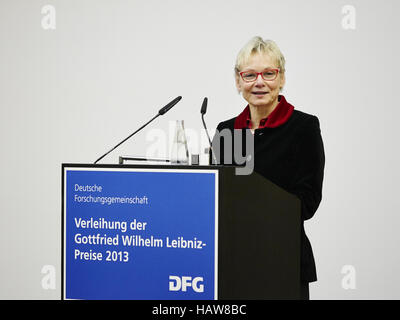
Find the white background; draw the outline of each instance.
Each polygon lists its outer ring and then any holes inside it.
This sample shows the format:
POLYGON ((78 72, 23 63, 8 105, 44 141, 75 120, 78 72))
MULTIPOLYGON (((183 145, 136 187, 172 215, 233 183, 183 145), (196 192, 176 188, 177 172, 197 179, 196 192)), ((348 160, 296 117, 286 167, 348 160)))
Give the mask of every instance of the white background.
MULTIPOLYGON (((206 119, 209 128, 215 128, 220 121, 236 116, 246 105, 234 86, 233 68, 237 52, 254 35, 277 41, 287 61, 286 85, 283 94, 296 109, 319 116, 325 146, 326 166, 322 203, 315 216, 305 226, 313 247, 317 264, 318 282, 311 284, 311 299, 400 299, 399 209, 398 182, 400 177, 398 143, 400 131, 396 121, 400 114, 397 90, 400 63, 399 56, 400 3, 396 0, 374 1, 305 0, 267 1, 165 0, 128 1, 82 0, 78 1, 0 0, 0 169, 0 299, 59 299, 61 276, 61 163, 90 163, 149 119, 163 106, 180 94, 184 98, 173 109, 104 159, 101 163, 117 163, 119 155, 144 155, 151 144, 148 137, 155 128, 169 132, 174 120, 183 119, 188 130, 200 132, 202 126, 199 112, 203 98, 207 95, 209 103, 206 119), (41 269, 45 264, 56 267, 56 290, 43 290, 41 269), (43 5, 53 5, 56 11, 56 30, 42 29, 43 5), (357 12, 355 30, 344 29, 342 7, 351 4, 357 12), (342 267, 352 265, 356 271, 355 288, 346 290, 342 285, 342 267)), ((199 153, 202 149, 192 140, 189 146, 192 153, 199 153)))

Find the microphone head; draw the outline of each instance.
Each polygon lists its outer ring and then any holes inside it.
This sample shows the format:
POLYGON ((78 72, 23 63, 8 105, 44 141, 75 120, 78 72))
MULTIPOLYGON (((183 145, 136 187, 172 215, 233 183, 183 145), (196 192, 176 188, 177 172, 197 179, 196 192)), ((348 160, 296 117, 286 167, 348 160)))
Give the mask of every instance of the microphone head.
POLYGON ((205 97, 202 104, 201 110, 201 114, 205 115, 204 114, 206 113, 207 109, 207 105, 208 101, 207 97, 205 97))
POLYGON ((165 114, 168 111, 176 104, 182 99, 182 96, 179 96, 170 102, 165 106, 159 110, 158 114, 161 115, 165 114))

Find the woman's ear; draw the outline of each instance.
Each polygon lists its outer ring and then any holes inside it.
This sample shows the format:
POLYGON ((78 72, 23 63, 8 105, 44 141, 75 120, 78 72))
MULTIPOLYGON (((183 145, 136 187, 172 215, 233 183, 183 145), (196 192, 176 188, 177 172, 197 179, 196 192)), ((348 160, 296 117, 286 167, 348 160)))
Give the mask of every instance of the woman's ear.
POLYGON ((284 89, 286 78, 285 80, 285 75, 286 74, 282 73, 280 75, 281 78, 280 83, 280 91, 283 91, 283 87, 284 89))
POLYGON ((235 81, 237 90, 240 95, 241 93, 241 85, 240 81, 239 76, 237 73, 235 76, 235 81))

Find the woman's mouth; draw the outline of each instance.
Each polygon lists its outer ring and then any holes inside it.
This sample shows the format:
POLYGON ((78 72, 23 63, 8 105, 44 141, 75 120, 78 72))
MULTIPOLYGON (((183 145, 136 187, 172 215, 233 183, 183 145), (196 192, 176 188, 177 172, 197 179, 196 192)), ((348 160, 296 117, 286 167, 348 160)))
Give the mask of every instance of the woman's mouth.
POLYGON ((268 92, 262 91, 256 91, 251 93, 257 96, 262 96, 268 94, 268 92))

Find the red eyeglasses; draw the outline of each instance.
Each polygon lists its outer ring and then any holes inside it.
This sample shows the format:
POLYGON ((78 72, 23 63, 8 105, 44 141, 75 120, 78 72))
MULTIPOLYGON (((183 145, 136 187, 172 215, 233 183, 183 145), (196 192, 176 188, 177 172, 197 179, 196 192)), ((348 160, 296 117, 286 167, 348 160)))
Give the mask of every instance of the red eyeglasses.
POLYGON ((276 79, 280 70, 278 69, 268 69, 262 72, 248 71, 244 71, 239 73, 244 82, 252 82, 256 81, 259 75, 266 81, 272 81, 276 79))

